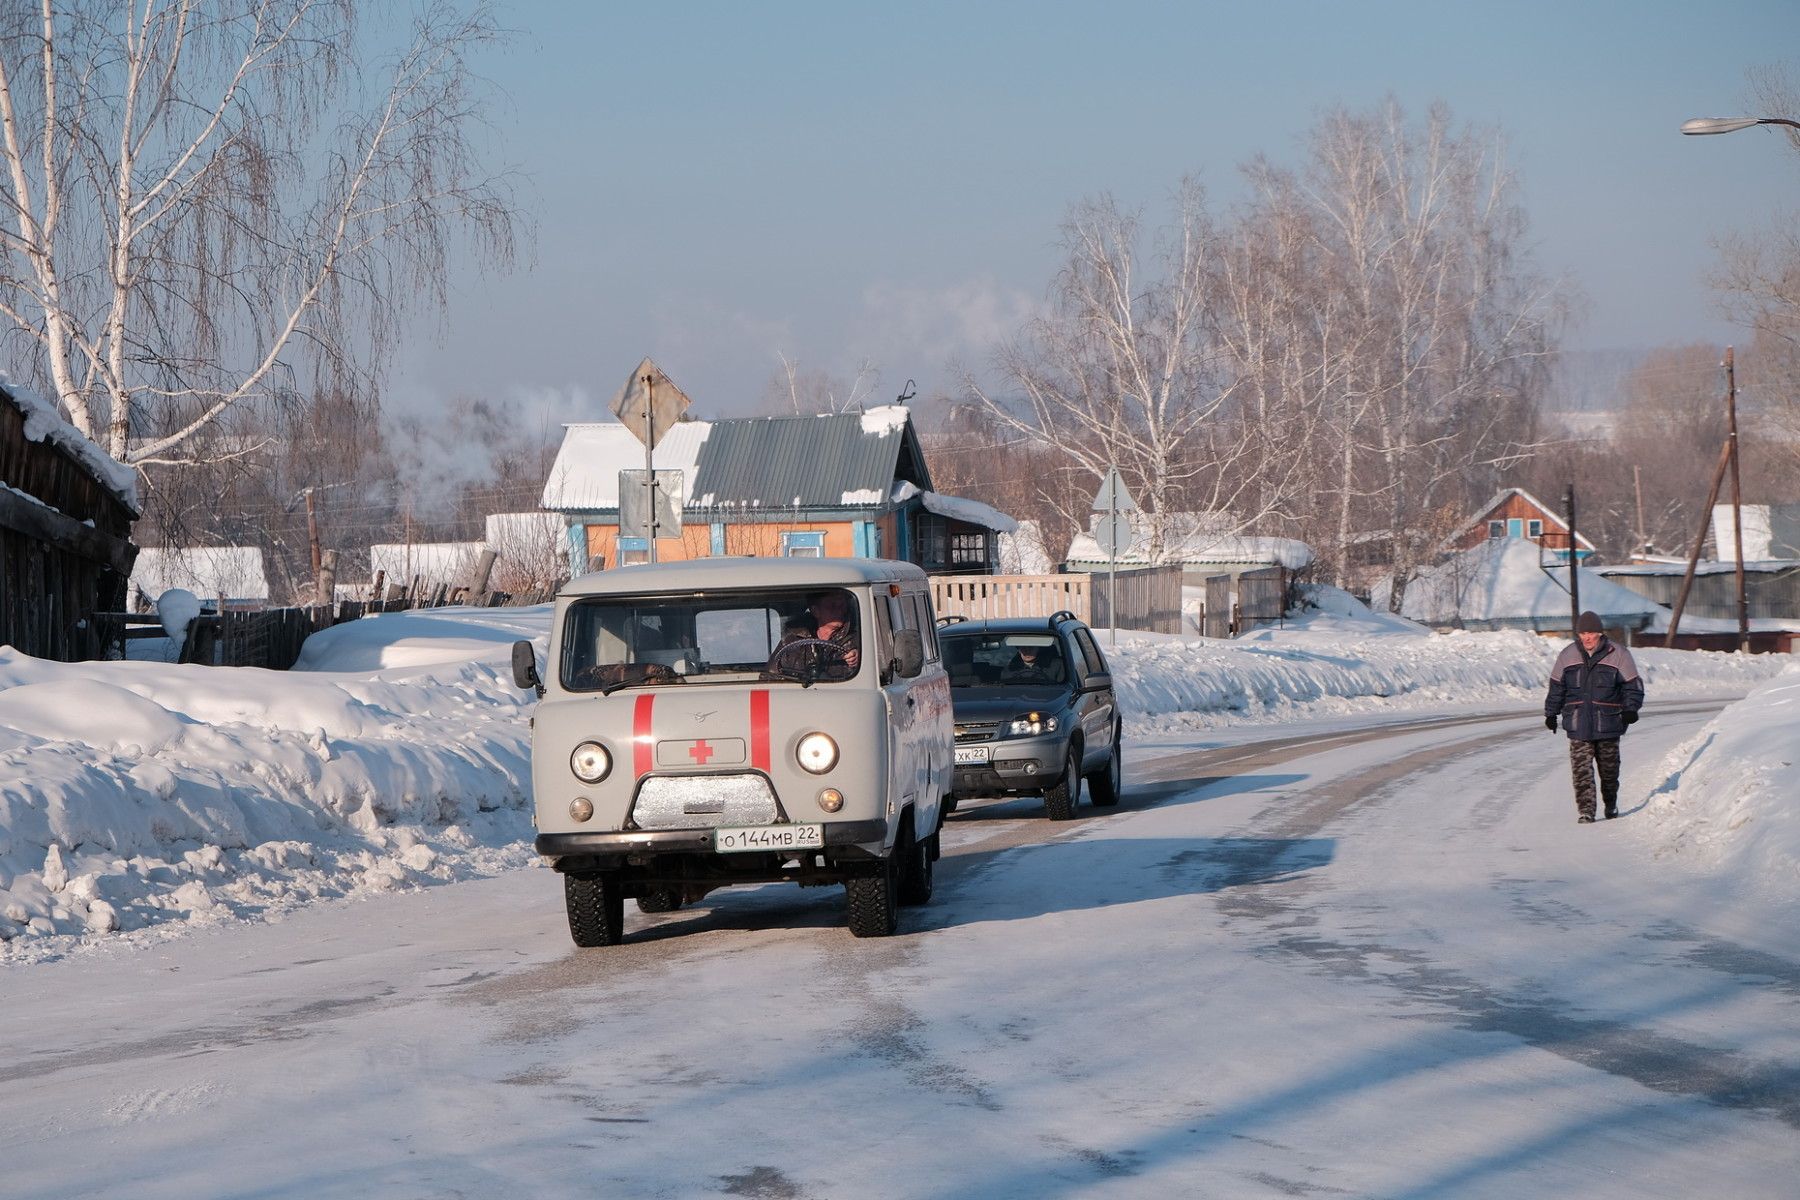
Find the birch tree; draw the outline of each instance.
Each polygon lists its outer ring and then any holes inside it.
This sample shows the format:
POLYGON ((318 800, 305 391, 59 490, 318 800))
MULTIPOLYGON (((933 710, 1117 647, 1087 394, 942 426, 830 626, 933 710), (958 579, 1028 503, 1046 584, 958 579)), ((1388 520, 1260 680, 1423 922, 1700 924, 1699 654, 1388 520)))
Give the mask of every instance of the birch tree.
POLYGON ((1081 484, 1065 492, 1057 509, 1064 520, 1082 525, 1091 489, 1116 464, 1143 511, 1139 534, 1150 561, 1164 561, 1175 544, 1179 511, 1226 512, 1256 491, 1245 475, 1230 468, 1253 447, 1233 402, 1238 387, 1208 330, 1212 256, 1218 251, 1217 231, 1205 211, 1203 190, 1190 179, 1175 192, 1173 220, 1147 235, 1138 217, 1107 196, 1077 205, 1062 229, 1065 260, 1045 312, 999 353, 1002 387, 992 389, 971 375, 965 380, 970 397, 998 427, 1054 449, 1080 469, 1081 484))
POLYGON ((484 168, 476 140, 487 92, 470 68, 470 55, 503 35, 484 5, 427 4, 411 31, 365 30, 356 0, 14 0, 0 17, 0 347, 15 370, 53 392, 74 424, 119 460, 141 465, 183 460, 200 434, 232 411, 304 393, 374 400, 397 329, 420 307, 442 306, 452 254, 466 249, 484 263, 505 263, 514 252, 521 221, 506 177, 484 168))
POLYGON ((1391 100, 1374 113, 1335 112, 1316 130, 1306 183, 1323 218, 1327 252, 1339 266, 1325 278, 1340 278, 1349 291, 1355 351, 1339 375, 1344 382, 1343 473, 1340 483, 1346 533, 1354 475, 1369 477, 1361 491, 1379 501, 1373 512, 1395 548, 1389 605, 1397 611, 1408 579, 1433 555, 1445 508, 1463 500, 1471 478, 1493 477, 1528 454, 1532 431, 1532 400, 1563 313, 1558 290, 1532 273, 1521 252, 1526 225, 1499 136, 1454 130, 1447 109, 1435 105, 1419 128, 1391 100))

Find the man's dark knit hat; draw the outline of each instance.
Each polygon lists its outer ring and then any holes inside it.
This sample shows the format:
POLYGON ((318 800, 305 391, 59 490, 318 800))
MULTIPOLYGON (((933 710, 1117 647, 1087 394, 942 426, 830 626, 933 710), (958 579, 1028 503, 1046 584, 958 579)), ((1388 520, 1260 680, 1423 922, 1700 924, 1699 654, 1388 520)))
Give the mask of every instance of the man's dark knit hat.
POLYGON ((1595 612, 1590 610, 1580 613, 1576 623, 1576 633, 1603 633, 1604 629, 1601 619, 1595 612))

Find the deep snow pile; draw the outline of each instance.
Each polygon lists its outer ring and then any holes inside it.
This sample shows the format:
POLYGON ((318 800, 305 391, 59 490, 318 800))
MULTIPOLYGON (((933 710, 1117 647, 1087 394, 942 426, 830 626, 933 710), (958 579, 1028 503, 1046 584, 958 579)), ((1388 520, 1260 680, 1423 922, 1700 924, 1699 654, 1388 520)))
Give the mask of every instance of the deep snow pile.
MULTIPOLYGON (((527 716, 531 697, 511 686, 506 647, 519 633, 480 613, 365 619, 319 636, 307 651, 313 663, 347 670, 276 672, 134 662, 63 664, 37 660, 0 647, 0 957, 39 957, 65 949, 73 937, 279 912, 301 902, 492 873, 531 861, 527 716)), ((543 633, 548 609, 508 611, 507 622, 543 633)))
POLYGON ((1800 788, 1800 663, 1791 663, 1783 673, 1722 712, 1691 740, 1671 752, 1659 768, 1664 781, 1651 793, 1646 807, 1659 857, 1687 863, 1752 890, 1767 890, 1787 899, 1800 894, 1800 816, 1795 810, 1800 788))
MULTIPOLYGON (((447 609, 364 618, 314 636, 292 673, 132 662, 56 664, 0 649, 0 959, 39 959, 121 930, 152 938, 192 924, 273 914, 315 898, 356 896, 491 873, 530 863, 528 696, 510 683, 509 646, 515 638, 547 638, 549 608, 447 609)), ((1496 706, 1537 701, 1557 645, 1522 633, 1431 635, 1348 602, 1231 643, 1123 635, 1112 658, 1129 732, 1356 708, 1496 706)), ((1782 668, 1778 658, 1652 651, 1639 655, 1652 695, 1747 692, 1782 668)))

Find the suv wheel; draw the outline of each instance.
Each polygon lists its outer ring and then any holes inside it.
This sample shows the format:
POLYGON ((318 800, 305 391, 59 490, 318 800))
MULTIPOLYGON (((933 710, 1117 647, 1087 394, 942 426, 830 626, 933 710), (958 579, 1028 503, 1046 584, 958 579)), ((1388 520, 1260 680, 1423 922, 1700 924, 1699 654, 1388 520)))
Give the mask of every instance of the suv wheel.
POLYGON ((1090 801, 1096 807, 1112 807, 1118 804, 1122 790, 1122 749, 1120 745, 1120 730, 1116 725, 1111 751, 1105 764, 1087 777, 1090 801))
POLYGON ((672 887, 657 887, 648 890, 636 900, 637 906, 640 912, 648 914, 668 913, 678 910, 682 905, 682 897, 679 889, 672 887))
POLYGON ((623 893, 616 877, 607 873, 564 873, 564 880, 567 915, 573 941, 580 947, 594 947, 618 945, 623 940, 623 893))
POLYGON ((848 924, 851 933, 858 938, 891 936, 897 928, 897 901, 900 849, 897 845, 896 852, 882 858, 874 875, 846 880, 848 924))
POLYGON ((1045 804, 1047 816, 1054 821, 1073 819, 1078 804, 1081 785, 1078 750, 1072 744, 1061 779, 1045 792, 1045 804))

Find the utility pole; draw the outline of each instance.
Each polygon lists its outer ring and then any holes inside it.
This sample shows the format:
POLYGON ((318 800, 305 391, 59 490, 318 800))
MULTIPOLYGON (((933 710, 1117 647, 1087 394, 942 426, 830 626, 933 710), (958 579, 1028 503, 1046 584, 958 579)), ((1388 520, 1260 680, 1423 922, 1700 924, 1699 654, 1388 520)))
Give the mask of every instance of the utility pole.
POLYGON ((1636 539, 1639 556, 1647 557, 1650 549, 1645 530, 1641 482, 1641 468, 1634 464, 1633 470, 1636 505, 1636 539))
POLYGON ((1736 569, 1735 574, 1739 625, 1739 651, 1749 653, 1749 635, 1742 527, 1742 514, 1739 460, 1739 443, 1735 399, 1736 393, 1734 359, 1734 347, 1727 346, 1722 365, 1726 371, 1727 392, 1728 438, 1733 514, 1736 569))
POLYGON ((1565 490, 1565 517, 1568 530, 1568 548, 1569 590, 1571 602, 1571 640, 1576 638, 1580 612, 1578 569, 1575 491, 1571 482, 1565 490))

